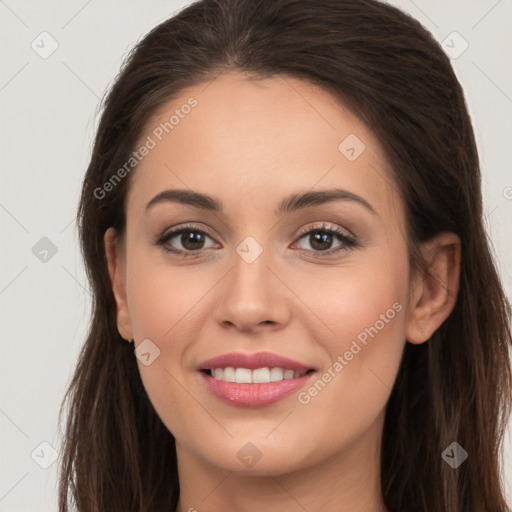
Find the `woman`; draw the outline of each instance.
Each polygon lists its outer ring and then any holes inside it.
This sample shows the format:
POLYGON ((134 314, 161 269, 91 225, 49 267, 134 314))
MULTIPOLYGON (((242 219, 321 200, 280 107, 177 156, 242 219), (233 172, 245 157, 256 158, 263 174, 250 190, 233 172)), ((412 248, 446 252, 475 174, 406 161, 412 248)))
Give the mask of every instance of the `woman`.
POLYGON ((94 295, 92 325, 66 398, 68 413, 60 488, 60 511, 71 502, 79 511, 298 511, 506 511, 498 458, 511 400, 509 307, 498 277, 483 225, 478 154, 462 91, 444 51, 419 23, 397 9, 375 0, 204 0, 192 4, 148 34, 133 51, 107 97, 83 189, 78 215, 82 248, 94 295))

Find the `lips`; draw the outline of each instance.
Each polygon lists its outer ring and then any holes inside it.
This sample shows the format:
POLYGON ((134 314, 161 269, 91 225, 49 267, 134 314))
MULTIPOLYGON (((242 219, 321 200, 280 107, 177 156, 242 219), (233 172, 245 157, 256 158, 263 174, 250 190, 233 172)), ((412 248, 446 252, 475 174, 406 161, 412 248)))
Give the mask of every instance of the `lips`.
POLYGON ((209 391, 218 398, 228 404, 240 407, 260 407, 272 404, 288 396, 303 387, 310 378, 315 369, 292 359, 276 354, 268 352, 249 354, 239 352, 221 355, 203 362, 198 368, 209 391))

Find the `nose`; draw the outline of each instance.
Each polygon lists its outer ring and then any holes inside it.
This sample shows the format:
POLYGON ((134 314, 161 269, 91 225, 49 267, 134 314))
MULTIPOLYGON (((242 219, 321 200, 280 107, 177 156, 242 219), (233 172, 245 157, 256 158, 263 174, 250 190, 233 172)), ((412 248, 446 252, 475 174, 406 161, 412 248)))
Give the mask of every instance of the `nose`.
POLYGON ((234 266, 224 280, 223 288, 219 290, 219 300, 214 313, 215 320, 223 327, 234 329, 246 333, 266 332, 283 328, 290 321, 290 293, 272 268, 272 263, 267 250, 263 252, 256 260, 249 263, 237 254, 234 255, 233 262, 234 266))

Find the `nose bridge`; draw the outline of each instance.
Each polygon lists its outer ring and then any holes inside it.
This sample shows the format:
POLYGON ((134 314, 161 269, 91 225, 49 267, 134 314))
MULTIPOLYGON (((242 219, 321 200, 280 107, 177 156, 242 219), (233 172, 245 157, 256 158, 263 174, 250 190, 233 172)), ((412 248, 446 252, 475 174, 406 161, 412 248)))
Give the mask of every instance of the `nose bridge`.
POLYGON ((288 320, 288 309, 282 287, 269 267, 272 267, 273 255, 270 247, 265 247, 253 236, 247 236, 238 245, 233 256, 233 267, 224 285, 222 296, 216 309, 217 322, 237 325, 240 330, 249 330, 260 324, 266 323, 282 324, 288 320))
POLYGON ((229 281, 230 293, 238 296, 238 299, 247 302, 262 300, 266 295, 268 299, 271 274, 268 268, 271 264, 272 257, 271 250, 266 243, 264 248, 263 243, 258 242, 254 236, 249 235, 242 240, 235 249, 235 254, 233 260, 234 267, 229 281))

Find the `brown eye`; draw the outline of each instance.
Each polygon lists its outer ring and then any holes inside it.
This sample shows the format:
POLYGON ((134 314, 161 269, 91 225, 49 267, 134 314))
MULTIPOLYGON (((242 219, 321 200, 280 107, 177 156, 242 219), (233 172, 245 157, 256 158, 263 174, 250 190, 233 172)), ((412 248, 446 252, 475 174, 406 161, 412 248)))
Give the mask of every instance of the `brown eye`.
POLYGON ((161 236, 156 242, 157 245, 161 245, 166 251, 180 254, 184 256, 195 255, 199 252, 213 246, 204 246, 208 239, 213 241, 206 231, 195 227, 183 227, 178 229, 170 231, 161 236))
POLYGON ((186 231, 182 231, 181 236, 179 240, 183 247, 187 250, 192 250, 190 251, 202 249, 205 241, 205 234, 188 230, 186 231))
POLYGON ((337 228, 325 225, 305 231, 299 238, 299 242, 305 240, 310 247, 298 247, 312 253, 315 256, 320 256, 322 252, 326 255, 340 252, 357 246, 357 242, 356 239, 348 235, 337 228), (333 244, 338 244, 333 248, 333 244))
POLYGON ((334 237, 331 233, 321 232, 316 232, 309 234, 309 243, 313 250, 321 251, 330 249, 334 241, 334 237))

